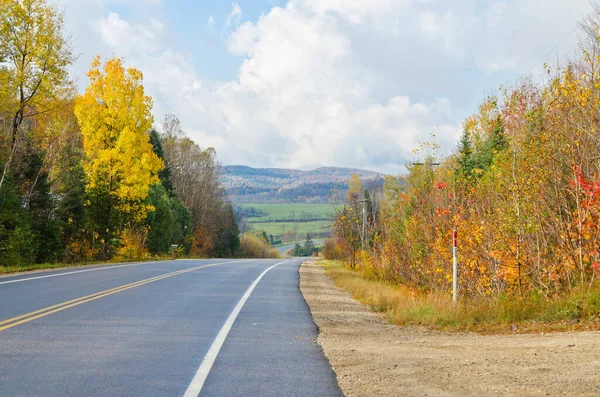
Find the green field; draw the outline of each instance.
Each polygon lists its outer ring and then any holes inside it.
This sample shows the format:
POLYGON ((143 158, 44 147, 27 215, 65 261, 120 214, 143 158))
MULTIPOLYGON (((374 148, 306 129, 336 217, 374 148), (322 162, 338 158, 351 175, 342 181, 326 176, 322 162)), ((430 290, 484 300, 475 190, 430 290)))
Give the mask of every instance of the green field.
POLYGON ((297 204, 242 204, 241 207, 248 208, 252 207, 265 215, 248 217, 246 221, 249 228, 258 231, 264 230, 267 234, 271 234, 276 237, 281 238, 285 232, 292 231, 296 237, 303 238, 308 233, 315 235, 320 235, 329 233, 332 221, 334 211, 332 205, 326 204, 297 204))
POLYGON ((249 225, 253 230, 260 231, 264 230, 267 234, 271 234, 278 237, 283 235, 284 231, 292 231, 299 236, 297 237, 303 239, 307 233, 313 234, 328 233, 330 229, 331 223, 330 221, 316 221, 312 222, 282 222, 260 223, 249 223, 249 225))
POLYGON ((249 223, 260 223, 272 220, 300 220, 309 218, 318 219, 331 219, 333 212, 333 206, 329 204, 263 204, 244 204, 240 205, 247 208, 252 207, 266 214, 265 216, 247 218, 249 223))

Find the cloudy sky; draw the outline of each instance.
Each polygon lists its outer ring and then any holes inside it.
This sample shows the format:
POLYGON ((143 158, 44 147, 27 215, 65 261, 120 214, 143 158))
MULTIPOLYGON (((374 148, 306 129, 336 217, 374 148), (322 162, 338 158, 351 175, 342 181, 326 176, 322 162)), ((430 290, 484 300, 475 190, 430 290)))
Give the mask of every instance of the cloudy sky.
POLYGON ((366 168, 386 172, 397 172, 413 157, 412 150, 422 142, 436 140, 447 153, 455 147, 463 118, 473 112, 484 96, 497 90, 500 85, 540 71, 545 55, 550 62, 573 52, 577 38, 576 23, 591 12, 589 0, 243 0, 232 2, 227 0, 54 0, 66 15, 67 27, 80 57, 72 72, 82 90, 87 83, 86 73, 94 55, 122 57, 130 65, 144 71, 146 89, 154 99, 156 123, 160 123, 166 112, 178 115, 187 134, 203 147, 215 146, 222 163, 267 167, 289 167, 307 169, 325 165, 366 168))

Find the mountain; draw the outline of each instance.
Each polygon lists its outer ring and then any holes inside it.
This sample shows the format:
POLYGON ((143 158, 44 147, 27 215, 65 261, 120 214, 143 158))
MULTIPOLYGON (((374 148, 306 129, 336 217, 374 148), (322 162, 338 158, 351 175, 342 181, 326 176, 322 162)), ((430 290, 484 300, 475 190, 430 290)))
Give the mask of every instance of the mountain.
POLYGON ((222 182, 231 200, 237 203, 327 203, 333 189, 342 192, 347 191, 347 182, 353 174, 358 175, 368 188, 377 188, 383 186, 384 174, 366 170, 349 168, 329 167, 323 167, 308 171, 274 168, 255 168, 238 165, 222 166, 222 182))

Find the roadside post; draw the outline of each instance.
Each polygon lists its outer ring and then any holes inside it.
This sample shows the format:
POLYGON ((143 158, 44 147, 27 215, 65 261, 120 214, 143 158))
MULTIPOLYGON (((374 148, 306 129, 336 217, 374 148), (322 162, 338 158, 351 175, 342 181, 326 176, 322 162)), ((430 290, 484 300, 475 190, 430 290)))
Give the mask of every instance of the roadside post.
POLYGON ((171 249, 172 259, 175 259, 175 253, 178 247, 178 245, 177 244, 173 244, 172 246, 171 244, 171 249))
POLYGON ((457 301, 457 241, 458 237, 457 232, 457 228, 455 225, 453 232, 453 304, 455 305, 457 301))

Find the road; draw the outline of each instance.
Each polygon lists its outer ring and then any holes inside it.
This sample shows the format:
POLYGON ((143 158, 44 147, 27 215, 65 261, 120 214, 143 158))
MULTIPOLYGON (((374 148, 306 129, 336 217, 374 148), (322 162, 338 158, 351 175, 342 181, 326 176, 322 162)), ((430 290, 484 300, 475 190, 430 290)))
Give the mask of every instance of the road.
POLYGON ((333 371, 314 340, 318 334, 306 304, 298 288, 298 259, 281 260, 182 260, 44 272, 0 279, 0 395, 7 396, 336 396, 341 395, 333 371))

